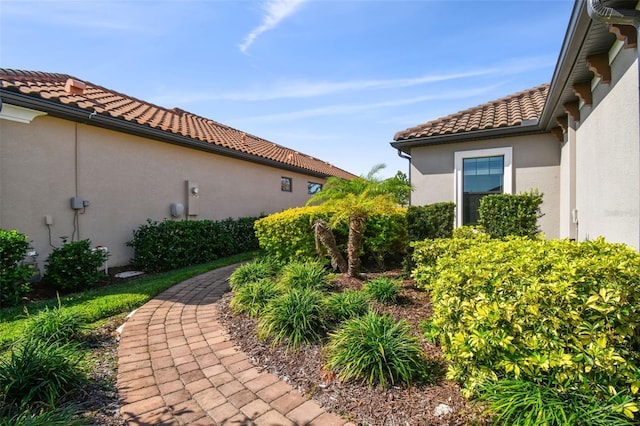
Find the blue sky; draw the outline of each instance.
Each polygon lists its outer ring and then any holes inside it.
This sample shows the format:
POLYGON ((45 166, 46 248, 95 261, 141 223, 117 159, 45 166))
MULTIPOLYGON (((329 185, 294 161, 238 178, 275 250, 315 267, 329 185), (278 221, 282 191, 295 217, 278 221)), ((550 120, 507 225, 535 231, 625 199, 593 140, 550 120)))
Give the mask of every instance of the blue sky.
POLYGON ((0 67, 62 73, 168 108, 177 107, 319 158, 358 175, 366 174, 375 164, 386 163, 382 178, 408 169, 407 161, 400 158, 389 144, 397 131, 550 81, 573 7, 572 0, 459 1, 455 0, 266 0, 262 1, 200 0, 151 1, 147 0, 85 0, 62 1, 0 0, 0 67))

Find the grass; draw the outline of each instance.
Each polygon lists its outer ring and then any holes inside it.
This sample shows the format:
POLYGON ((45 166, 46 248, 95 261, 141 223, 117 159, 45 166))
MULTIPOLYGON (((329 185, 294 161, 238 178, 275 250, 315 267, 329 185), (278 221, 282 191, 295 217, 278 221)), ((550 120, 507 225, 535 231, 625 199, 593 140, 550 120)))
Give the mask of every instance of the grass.
POLYGON ((145 276, 122 283, 61 297, 59 301, 55 299, 32 303, 22 307, 7 308, 0 310, 0 349, 7 349, 9 344, 22 336, 29 319, 25 313, 25 308, 31 317, 43 311, 55 309, 60 302, 64 311, 69 314, 85 318, 87 324, 92 324, 112 316, 132 311, 173 285, 192 277, 214 269, 249 260, 255 257, 256 253, 245 253, 211 262, 164 273, 145 276))

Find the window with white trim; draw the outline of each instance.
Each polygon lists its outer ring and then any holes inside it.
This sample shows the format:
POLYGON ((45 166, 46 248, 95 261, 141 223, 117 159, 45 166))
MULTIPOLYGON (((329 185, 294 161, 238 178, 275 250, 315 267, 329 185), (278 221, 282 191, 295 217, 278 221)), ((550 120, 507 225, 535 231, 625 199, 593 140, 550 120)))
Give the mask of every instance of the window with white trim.
POLYGON ((455 161, 456 226, 477 224, 478 216, 478 209, 481 198, 489 194, 512 193, 512 147, 496 148, 454 152, 455 161))

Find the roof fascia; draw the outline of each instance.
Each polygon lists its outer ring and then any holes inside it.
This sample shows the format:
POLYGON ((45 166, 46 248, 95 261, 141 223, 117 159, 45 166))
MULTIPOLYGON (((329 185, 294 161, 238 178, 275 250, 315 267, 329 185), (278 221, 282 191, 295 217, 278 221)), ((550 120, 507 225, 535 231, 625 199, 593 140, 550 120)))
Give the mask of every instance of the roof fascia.
POLYGON ((3 102, 21 107, 35 109, 45 112, 49 115, 55 117, 120 132, 182 146, 224 156, 316 177, 327 178, 333 176, 303 168, 289 165, 269 159, 238 151, 211 143, 199 141, 185 136, 179 135, 121 119, 105 115, 90 113, 86 110, 73 107, 35 97, 0 89, 0 93, 3 102))
POLYGON ((456 143, 505 137, 528 134, 547 133, 537 125, 539 124, 534 124, 530 125, 505 127, 494 129, 479 130, 471 132, 457 133, 404 140, 391 142, 392 146, 410 155, 411 148, 432 145, 456 143))
POLYGON ((586 4, 584 1, 576 0, 572 12, 563 43, 553 75, 547 97, 540 119, 540 127, 545 128, 556 126, 551 122, 556 118, 552 115, 557 108, 559 102, 563 102, 562 95, 566 86, 574 83, 570 80, 570 76, 592 22, 587 13, 586 8, 586 4))

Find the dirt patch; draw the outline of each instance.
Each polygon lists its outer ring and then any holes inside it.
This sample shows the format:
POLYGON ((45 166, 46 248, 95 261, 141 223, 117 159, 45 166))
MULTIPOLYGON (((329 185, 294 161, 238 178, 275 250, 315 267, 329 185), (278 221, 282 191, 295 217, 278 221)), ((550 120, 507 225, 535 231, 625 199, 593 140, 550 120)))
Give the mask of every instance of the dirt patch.
MULTIPOLYGON (((438 347, 422 339, 422 344, 427 355, 436 365, 434 375, 437 379, 434 383, 411 386, 394 386, 384 389, 353 381, 342 384, 329 372, 323 369, 324 361, 321 344, 303 347, 300 351, 293 353, 280 346, 273 346, 256 338, 256 321, 242 314, 236 314, 228 307, 233 294, 228 293, 219 301, 220 321, 225 324, 233 340, 249 357, 256 366, 278 376, 305 395, 314 399, 330 410, 359 425, 464 425, 474 421, 481 425, 479 410, 471 405, 461 394, 458 386, 444 379, 445 364, 438 347), (454 411, 446 415, 436 415, 436 408, 443 403, 454 411)), ((416 288, 412 280, 404 280, 398 305, 377 305, 374 309, 381 313, 387 313, 398 319, 407 319, 416 336, 422 336, 418 325, 422 320, 432 315, 431 302, 427 293, 416 288)), ((333 285, 335 291, 361 288, 363 281, 341 276, 333 285)), ((386 272, 385 276, 400 277, 399 272, 386 272)), ((368 279, 384 274, 368 274, 363 278, 368 279)))

